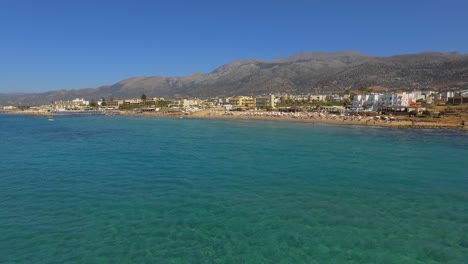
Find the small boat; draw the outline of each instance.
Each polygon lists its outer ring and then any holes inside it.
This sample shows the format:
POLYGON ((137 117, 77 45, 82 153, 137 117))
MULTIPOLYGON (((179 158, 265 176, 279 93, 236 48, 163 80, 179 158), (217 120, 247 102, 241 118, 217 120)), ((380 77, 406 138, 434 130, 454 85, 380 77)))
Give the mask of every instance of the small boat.
POLYGON ((49 115, 48 117, 48 121, 54 121, 54 119, 52 115, 49 115))

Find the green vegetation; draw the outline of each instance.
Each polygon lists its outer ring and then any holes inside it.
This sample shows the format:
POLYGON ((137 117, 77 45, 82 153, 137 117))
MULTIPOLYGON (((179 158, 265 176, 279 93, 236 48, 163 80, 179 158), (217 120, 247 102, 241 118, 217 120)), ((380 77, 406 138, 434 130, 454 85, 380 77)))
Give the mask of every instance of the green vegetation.
POLYGON ((30 106, 18 106, 18 109, 22 111, 26 110, 30 108, 30 106))
POLYGON ((89 106, 89 107, 94 108, 96 108, 98 106, 94 99, 91 99, 89 106))
POLYGON ((351 105, 352 101, 352 99, 350 98, 348 98, 343 100, 342 99, 341 104, 346 107, 347 107, 351 105))
POLYGON ((139 104, 124 104, 119 106, 119 110, 127 111, 144 108, 147 107, 152 107, 167 108, 170 103, 171 105, 171 101, 145 101, 139 104))
POLYGON ((363 93, 372 93, 373 91, 373 89, 368 87, 362 87, 357 90, 361 91, 363 93))
POLYGON ((433 117, 433 111, 424 110, 422 113, 422 117, 433 117))

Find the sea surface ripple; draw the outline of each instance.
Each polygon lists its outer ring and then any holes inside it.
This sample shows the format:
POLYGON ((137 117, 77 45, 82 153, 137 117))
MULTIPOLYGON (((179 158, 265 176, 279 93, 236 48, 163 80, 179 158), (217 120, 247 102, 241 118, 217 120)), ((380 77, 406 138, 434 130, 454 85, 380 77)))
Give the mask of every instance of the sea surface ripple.
POLYGON ((56 117, 53 123, 42 117, 0 115, 0 263, 412 263, 468 263, 468 133, 459 131, 396 129, 289 122, 233 120, 183 119, 116 116, 56 117))

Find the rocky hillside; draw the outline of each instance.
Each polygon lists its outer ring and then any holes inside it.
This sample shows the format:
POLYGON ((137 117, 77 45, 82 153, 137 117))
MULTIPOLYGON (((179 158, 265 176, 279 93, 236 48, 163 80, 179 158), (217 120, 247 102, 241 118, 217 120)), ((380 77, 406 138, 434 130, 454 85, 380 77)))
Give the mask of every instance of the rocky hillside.
POLYGON ((160 76, 131 78, 112 85, 103 86, 93 89, 69 90, 54 91, 34 94, 0 94, 0 105, 14 104, 19 105, 44 104, 58 100, 65 100, 81 97, 88 99, 111 98, 121 98, 138 97, 144 93, 148 96, 167 97, 202 97, 248 95, 255 95, 273 93, 305 93, 341 91, 345 89, 353 89, 370 86, 379 86, 389 89, 411 89, 418 88, 441 89, 451 87, 459 87, 468 89, 468 55, 457 53, 440 53, 434 52, 386 57, 375 57, 352 51, 336 52, 337 53, 307 52, 301 53, 288 58, 281 58, 273 61, 255 60, 238 60, 222 66, 207 74, 200 73, 184 77, 164 77, 160 76))

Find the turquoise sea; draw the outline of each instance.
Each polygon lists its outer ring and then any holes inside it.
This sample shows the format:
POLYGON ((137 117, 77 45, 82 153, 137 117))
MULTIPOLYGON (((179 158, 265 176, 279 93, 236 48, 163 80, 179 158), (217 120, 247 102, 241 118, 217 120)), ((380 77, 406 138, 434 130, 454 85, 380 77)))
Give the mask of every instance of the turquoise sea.
POLYGON ((394 129, 290 122, 154 118, 119 116, 58 116, 52 123, 44 117, 0 115, 0 263, 412 263, 468 263, 468 133, 462 131, 394 129))

